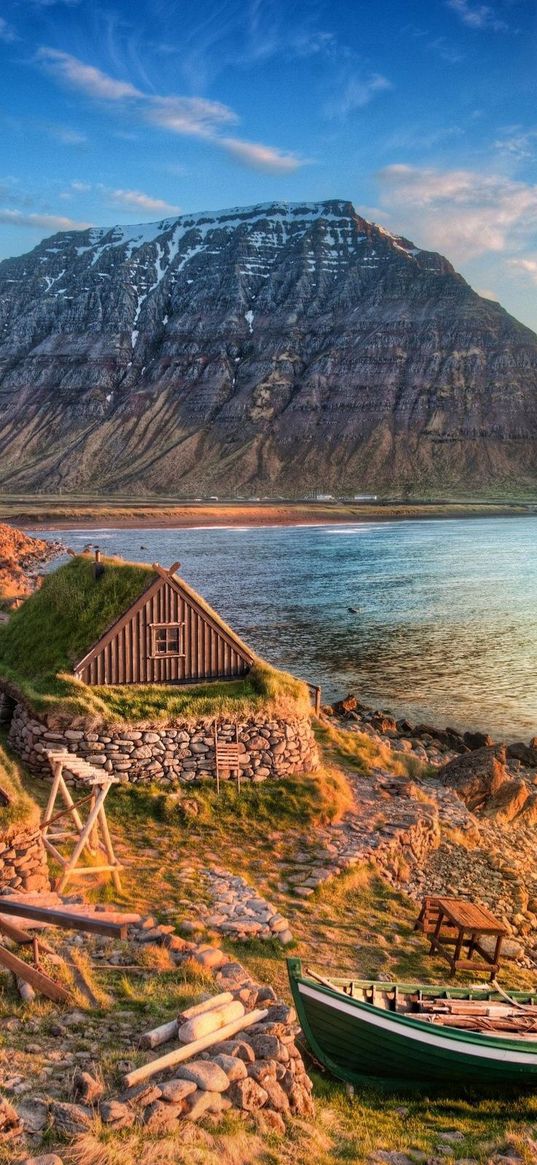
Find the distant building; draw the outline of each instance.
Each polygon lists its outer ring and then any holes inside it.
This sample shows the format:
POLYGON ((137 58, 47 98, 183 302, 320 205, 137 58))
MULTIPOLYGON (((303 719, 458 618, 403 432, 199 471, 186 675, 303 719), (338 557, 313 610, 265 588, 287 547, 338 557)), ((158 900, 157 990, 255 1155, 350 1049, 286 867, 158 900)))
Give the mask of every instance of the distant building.
POLYGON ((358 501, 367 502, 378 501, 378 495, 359 494, 353 496, 353 501, 357 502, 358 501))

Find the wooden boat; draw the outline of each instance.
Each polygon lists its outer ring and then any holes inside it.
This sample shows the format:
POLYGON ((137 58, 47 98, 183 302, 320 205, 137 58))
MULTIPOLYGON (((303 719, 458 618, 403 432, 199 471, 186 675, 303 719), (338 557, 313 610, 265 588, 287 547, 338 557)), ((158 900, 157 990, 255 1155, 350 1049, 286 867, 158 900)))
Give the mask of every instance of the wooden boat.
POLYGON ((310 971, 303 972, 300 959, 287 959, 289 979, 295 1005, 305 1037, 314 1056, 335 1076, 350 1083, 363 1083, 364 1077, 384 1078, 400 1084, 420 1081, 464 1085, 482 1089, 500 1086, 537 1087, 537 993, 505 992, 489 987, 473 989, 321 977, 310 971))

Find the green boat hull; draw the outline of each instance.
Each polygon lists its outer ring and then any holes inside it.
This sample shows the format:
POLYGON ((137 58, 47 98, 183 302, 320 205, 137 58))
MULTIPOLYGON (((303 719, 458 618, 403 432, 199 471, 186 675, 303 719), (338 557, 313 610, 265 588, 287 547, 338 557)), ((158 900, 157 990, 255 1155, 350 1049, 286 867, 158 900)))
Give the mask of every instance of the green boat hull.
MULTIPOLYGON (((391 1011, 386 1011, 345 994, 335 987, 328 987, 303 974, 299 959, 289 959, 287 963, 292 994, 304 1035, 313 1054, 334 1076, 351 1083, 363 1083, 364 1076, 406 1083, 423 1082, 485 1090, 509 1087, 522 1088, 537 1088, 537 1040, 518 1040, 441 1027, 391 1011)), ((397 985, 400 991, 413 991, 436 997, 442 994, 442 987, 411 985, 397 985)), ((469 992, 446 989, 450 997, 468 997, 469 992)), ((385 984, 383 989, 393 989, 396 984, 385 984)), ((475 991, 475 998, 483 997, 483 992, 475 991)), ((518 997, 528 1001, 528 994, 518 997)))

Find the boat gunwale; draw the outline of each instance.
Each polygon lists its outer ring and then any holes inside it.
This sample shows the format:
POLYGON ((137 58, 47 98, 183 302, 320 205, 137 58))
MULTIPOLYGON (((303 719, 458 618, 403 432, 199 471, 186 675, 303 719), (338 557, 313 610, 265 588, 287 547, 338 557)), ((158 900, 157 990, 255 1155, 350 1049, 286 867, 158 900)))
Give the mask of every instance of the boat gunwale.
MULTIPOLYGON (((404 1035, 418 1031, 439 1036, 453 1043, 453 1052, 457 1052, 456 1046, 459 1042, 475 1045, 476 1054, 485 1049, 495 1048, 499 1050, 537 1055, 537 1032, 535 1040, 522 1041, 504 1036, 476 1032, 465 1029, 447 1028, 417 1018, 418 1012, 411 1019, 404 1014, 384 1009, 353 997, 317 981, 302 973, 300 960, 288 958, 287 963, 291 986, 295 983, 297 987, 297 994, 300 998, 299 984, 312 988, 325 995, 328 1001, 333 998, 342 1000, 356 1009, 357 1014, 365 1013, 365 1019, 369 1015, 384 1015, 393 1022, 395 1028, 400 1027, 404 1035)), ((346 980, 342 982, 353 982, 357 984, 404 990, 406 986, 416 990, 435 989, 435 984, 419 985, 407 985, 396 982, 381 983, 374 980, 346 980)), ((305 1015, 300 1015, 301 1022, 308 1025, 307 1039, 317 1047, 319 1059, 325 1062, 326 1058, 311 1031, 311 1027, 305 1015)), ((469 994, 462 989, 462 994, 469 994)))

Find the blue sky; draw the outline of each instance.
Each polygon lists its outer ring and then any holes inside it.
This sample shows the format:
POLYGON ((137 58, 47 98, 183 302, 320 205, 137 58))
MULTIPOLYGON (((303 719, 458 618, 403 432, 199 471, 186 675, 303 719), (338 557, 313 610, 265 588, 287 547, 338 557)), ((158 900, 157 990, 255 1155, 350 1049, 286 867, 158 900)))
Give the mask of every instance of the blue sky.
POLYGON ((537 329, 537 6, 534 0, 328 0, 83 0, 0 0, 0 256, 5 257, 31 249, 43 236, 77 225, 149 221, 176 213, 276 200, 350 199, 362 213, 424 246, 443 251, 478 291, 498 299, 520 319, 537 329))

